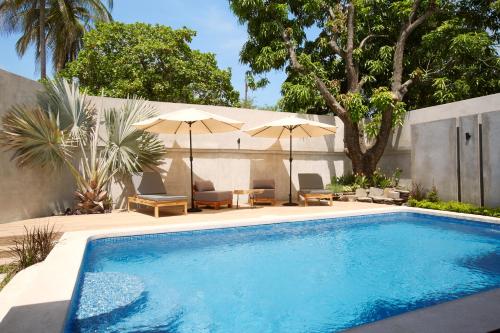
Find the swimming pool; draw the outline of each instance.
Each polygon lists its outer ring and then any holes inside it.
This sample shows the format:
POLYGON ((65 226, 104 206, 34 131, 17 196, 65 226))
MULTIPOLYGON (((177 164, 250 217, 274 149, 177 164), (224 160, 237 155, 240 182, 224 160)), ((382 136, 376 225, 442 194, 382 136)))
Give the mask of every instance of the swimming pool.
POLYGON ((97 239, 88 243, 66 326, 66 332, 330 332, 335 332, 405 312, 494 288, 500 287, 500 226, 416 213, 392 213, 232 228, 97 239))

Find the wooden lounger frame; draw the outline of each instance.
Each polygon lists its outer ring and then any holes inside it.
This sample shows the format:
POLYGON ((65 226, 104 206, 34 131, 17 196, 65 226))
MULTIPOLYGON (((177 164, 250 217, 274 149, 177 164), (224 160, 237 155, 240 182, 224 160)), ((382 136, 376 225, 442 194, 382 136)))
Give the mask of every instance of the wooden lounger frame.
POLYGON ((251 204, 252 206, 256 203, 269 203, 274 206, 276 205, 276 199, 274 198, 259 198, 251 197, 250 200, 251 200, 251 204))
POLYGON ((299 193, 298 195, 298 199, 299 203, 301 195, 304 199, 304 206, 308 206, 308 200, 313 199, 317 199, 319 200, 324 199, 328 199, 329 201, 329 206, 332 206, 333 204, 333 193, 326 194, 310 193, 299 193))
POLYGON ((229 207, 227 208, 232 208, 232 200, 212 201, 195 200, 194 203, 195 207, 202 206, 210 206, 217 210, 220 209, 221 206, 227 205, 229 207))
POLYGON ((142 198, 135 196, 128 196, 128 203, 127 207, 129 212, 131 209, 131 203, 135 203, 137 205, 142 205, 149 206, 154 208, 154 214, 157 219, 159 216, 159 207, 178 206, 182 206, 184 215, 188 214, 187 213, 187 199, 178 200, 172 201, 160 201, 150 200, 142 198))

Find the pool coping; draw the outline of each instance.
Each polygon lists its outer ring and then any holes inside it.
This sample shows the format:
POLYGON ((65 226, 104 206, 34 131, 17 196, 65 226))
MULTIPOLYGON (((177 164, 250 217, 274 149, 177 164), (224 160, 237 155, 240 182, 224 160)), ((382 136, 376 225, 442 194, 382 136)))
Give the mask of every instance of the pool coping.
MULTIPOLYGON (((87 243, 91 240, 101 238, 171 232, 176 232, 237 227, 302 221, 310 219, 319 219, 378 214, 397 212, 413 212, 446 217, 453 217, 468 220, 496 224, 500 224, 500 219, 489 217, 409 207, 388 206, 384 207, 354 211, 327 212, 287 215, 269 215, 256 218, 238 219, 220 221, 181 223, 166 225, 122 228, 117 229, 68 232, 64 234, 44 262, 35 265, 18 273, 0 293, 0 332, 30 332, 37 331, 51 333, 58 333, 63 331, 66 318, 68 312, 87 243)), ((394 326, 393 332, 401 332, 401 318, 410 316, 408 320, 403 320, 408 326, 404 326, 408 332, 412 332, 411 326, 415 323, 414 316, 409 314, 431 311, 434 316, 441 306, 445 306, 449 303, 456 303, 465 302, 468 298, 476 296, 480 299, 487 297, 492 293, 500 299, 500 287, 489 292, 477 294, 457 300, 410 312, 370 324, 363 325, 349 330, 357 333, 362 332, 377 332, 377 325, 384 325, 384 330, 379 332, 391 332, 390 327, 394 326)), ((479 306, 468 310, 468 319, 476 312, 478 320, 484 321, 484 309, 479 306)), ((500 313, 500 301, 497 308, 495 314, 500 313)), ((422 323, 420 323, 417 331, 422 332, 422 323)), ((460 318, 448 318, 455 321, 460 318)))

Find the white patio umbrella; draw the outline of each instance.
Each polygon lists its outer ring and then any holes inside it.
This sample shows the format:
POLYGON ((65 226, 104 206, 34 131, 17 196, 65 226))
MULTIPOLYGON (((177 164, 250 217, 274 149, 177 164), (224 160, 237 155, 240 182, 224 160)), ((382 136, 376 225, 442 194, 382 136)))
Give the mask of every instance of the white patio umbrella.
POLYGON ((191 184, 191 208, 187 210, 190 212, 198 212, 202 210, 194 207, 193 176, 192 134, 208 134, 219 133, 240 130, 244 123, 235 120, 193 108, 176 111, 167 113, 133 124, 137 128, 153 133, 164 134, 189 134, 190 154, 191 184))
POLYGON ((283 205, 291 206, 298 205, 292 202, 292 160, 292 138, 311 137, 321 136, 335 134, 336 130, 335 126, 328 124, 309 120, 292 116, 280 119, 279 119, 244 131, 253 137, 258 137, 275 138, 279 139, 289 137, 289 157, 290 167, 289 190, 289 201, 283 205))

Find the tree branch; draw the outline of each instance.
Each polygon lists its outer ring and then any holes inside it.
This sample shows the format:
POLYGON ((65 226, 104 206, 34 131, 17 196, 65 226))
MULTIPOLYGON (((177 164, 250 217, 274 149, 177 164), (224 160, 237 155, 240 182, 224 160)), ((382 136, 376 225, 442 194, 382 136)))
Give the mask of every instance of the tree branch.
POLYGON ((435 0, 430 0, 427 9, 421 16, 417 17, 417 13, 421 2, 421 0, 415 0, 412 6, 412 11, 407 22, 401 29, 395 48, 393 64, 393 73, 391 90, 394 95, 394 99, 400 101, 402 100, 409 84, 402 88, 403 62, 404 52, 406 40, 412 32, 436 11, 436 4, 435 0))
POLYGON ((295 49, 291 41, 289 34, 285 29, 282 33, 282 37, 285 42, 290 57, 292 68, 298 71, 303 71, 304 67, 298 62, 298 59, 296 54, 295 49))
POLYGON ((358 47, 360 49, 362 49, 366 43, 367 43, 369 39, 373 38, 384 37, 388 37, 388 35, 383 35, 371 34, 367 36, 360 42, 360 43, 358 47))
MULTIPOLYGON (((331 93, 325 83, 313 72, 309 70, 309 74, 313 75, 315 82, 321 94, 329 108, 339 117, 344 121, 348 119, 347 112, 331 93)), ((299 62, 293 45, 289 33, 290 32, 286 29, 282 32, 282 36, 288 51, 292 68, 297 71, 303 73, 307 71, 299 62)))
MULTIPOLYGON (((338 43, 337 44, 338 35, 333 31, 332 31, 330 39, 328 43, 328 44, 334 52, 340 56, 345 60, 346 58, 346 51, 340 47, 338 43)), ((329 17, 333 20, 335 19, 335 15, 332 7, 328 7, 329 17)))

